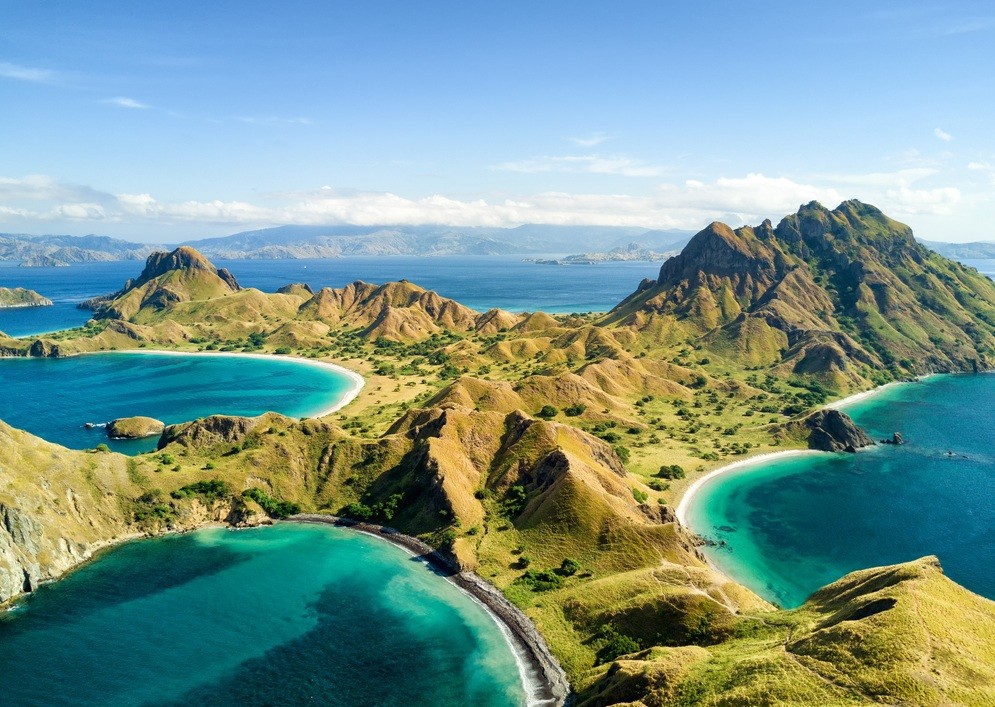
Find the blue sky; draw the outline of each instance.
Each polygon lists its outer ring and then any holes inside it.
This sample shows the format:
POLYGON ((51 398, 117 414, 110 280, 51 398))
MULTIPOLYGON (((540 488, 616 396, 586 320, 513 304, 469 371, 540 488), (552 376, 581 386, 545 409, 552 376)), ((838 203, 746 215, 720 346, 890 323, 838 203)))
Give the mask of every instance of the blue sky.
POLYGON ((955 241, 995 239, 991 213, 995 190, 995 9, 982 2, 884 3, 718 2, 707 3, 413 2, 72 2, 0 2, 0 232, 101 234, 165 243, 284 223, 515 225, 526 222, 622 225, 696 229, 716 219, 738 225, 781 216, 813 198, 833 207, 844 198, 859 198, 910 224, 920 237, 955 241))

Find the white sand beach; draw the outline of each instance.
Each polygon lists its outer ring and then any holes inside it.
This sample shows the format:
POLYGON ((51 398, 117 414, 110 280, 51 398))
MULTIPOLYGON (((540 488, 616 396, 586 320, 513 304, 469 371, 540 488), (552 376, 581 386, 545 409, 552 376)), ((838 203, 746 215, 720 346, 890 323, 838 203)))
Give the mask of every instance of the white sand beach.
POLYGON ((687 514, 695 495, 708 483, 719 477, 732 471, 746 467, 763 464, 777 459, 825 453, 817 450, 799 450, 795 449, 761 454, 726 465, 710 472, 693 482, 684 493, 675 511, 678 520, 685 528, 690 528, 687 521, 687 514))

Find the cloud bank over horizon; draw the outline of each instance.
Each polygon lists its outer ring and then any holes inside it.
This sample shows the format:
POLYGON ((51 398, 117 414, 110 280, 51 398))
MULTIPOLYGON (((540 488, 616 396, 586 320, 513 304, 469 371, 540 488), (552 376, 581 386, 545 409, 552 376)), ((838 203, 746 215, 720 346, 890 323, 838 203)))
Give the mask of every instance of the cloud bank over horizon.
MULTIPOLYGON (((643 194, 607 194, 552 191, 485 198, 453 198, 439 193, 415 198, 393 193, 321 187, 312 190, 266 194, 253 201, 216 199, 164 201, 149 193, 114 193, 89 186, 66 183, 41 174, 18 178, 0 177, 0 229, 51 233, 53 229, 78 234, 96 232, 130 235, 152 241, 165 235, 183 233, 193 235, 283 225, 427 225, 511 227, 529 223, 586 226, 632 226, 654 229, 696 230, 717 219, 735 226, 755 224, 767 218, 776 220, 814 199, 831 208, 852 197, 876 205, 895 219, 949 215, 963 197, 955 187, 917 188, 916 184, 934 175, 934 170, 922 168, 864 175, 828 175, 804 181, 753 173, 740 177, 721 177, 710 182, 686 180, 682 183, 659 183, 643 194)), ((978 172, 986 165, 971 165, 978 172)))

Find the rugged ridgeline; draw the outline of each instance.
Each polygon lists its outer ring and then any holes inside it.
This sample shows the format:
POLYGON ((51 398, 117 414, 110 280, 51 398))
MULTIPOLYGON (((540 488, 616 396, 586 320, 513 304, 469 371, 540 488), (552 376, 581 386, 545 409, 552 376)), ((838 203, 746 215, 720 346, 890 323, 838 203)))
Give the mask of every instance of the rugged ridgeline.
POLYGON ((717 222, 695 235, 683 252, 663 265, 657 281, 647 281, 611 313, 607 322, 628 326, 671 341, 691 340, 740 364, 820 377, 835 387, 858 386, 887 377, 991 367, 995 347, 995 284, 974 270, 945 259, 916 243, 908 227, 895 222, 870 205, 848 200, 831 212, 814 201, 781 221, 775 229, 768 220, 758 227, 733 230, 717 222))
MULTIPOLYGON (((12 451, 0 501, 58 546, 75 547, 80 558, 95 543, 126 533, 192 526, 214 518, 240 522, 299 509, 388 524, 423 539, 495 584, 538 623, 585 704, 763 702, 840 704, 871 701, 933 704, 993 701, 993 604, 956 586, 930 561, 858 573, 817 594, 798 611, 781 612, 709 569, 670 510, 691 478, 754 451, 809 445, 832 449, 857 447, 867 442, 841 413, 810 413, 830 396, 925 370, 969 370, 990 365, 995 290, 987 279, 916 246, 907 229, 861 203, 847 202, 832 212, 812 204, 777 225, 734 231, 717 224, 698 234, 678 257, 606 317, 477 312, 406 282, 318 290, 296 283, 271 294, 245 289, 190 248, 151 257, 142 276, 99 305, 88 327, 37 341, 2 339, 0 349, 10 355, 63 355, 89 350, 146 346, 191 350, 271 351, 336 360, 367 376, 362 395, 341 414, 320 420, 215 417, 165 429, 158 453, 133 458, 61 450, 18 432, 12 447, 46 449, 33 466, 28 453, 12 451), (58 513, 69 489, 78 500, 81 514, 109 513, 100 532, 76 527, 58 513), (65 485, 51 490, 38 482, 57 464, 65 485)), ((37 577, 57 576, 74 556, 32 551, 8 525, 5 587, 23 586, 25 566, 37 577)))
POLYGON ((14 308, 44 306, 52 306, 52 301, 44 297, 35 291, 23 288, 10 288, 0 287, 0 308, 14 308))

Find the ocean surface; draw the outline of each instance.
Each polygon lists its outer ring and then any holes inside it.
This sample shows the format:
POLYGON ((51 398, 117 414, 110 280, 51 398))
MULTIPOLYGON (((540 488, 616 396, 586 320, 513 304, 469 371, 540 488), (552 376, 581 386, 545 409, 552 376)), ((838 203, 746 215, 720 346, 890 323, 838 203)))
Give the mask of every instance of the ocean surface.
MULTIPOLYGON (((215 261, 216 266, 229 268, 241 285, 271 292, 292 282, 305 282, 316 290, 322 287, 341 287, 359 279, 378 284, 403 279, 408 280, 481 312, 496 307, 516 312, 541 310, 552 313, 607 311, 634 291, 643 278, 657 278, 661 263, 633 262, 556 266, 522 262, 522 256, 375 257, 357 257, 336 259, 215 261)), ((88 311, 76 309, 77 302, 119 290, 128 278, 138 277, 145 264, 139 261, 121 261, 56 268, 21 268, 10 262, 0 262, 0 286, 30 288, 54 301, 51 307, 0 309, 0 331, 15 336, 26 336, 80 326, 91 317, 88 311)))
POLYGON ((0 618, 0 678, 4 705, 194 705, 300 704, 437 706, 477 705, 484 707, 524 704, 525 696, 514 655, 494 620, 475 602, 421 562, 380 540, 334 527, 281 524, 274 527, 236 532, 220 529, 132 542, 115 548, 56 583, 44 586, 0 618))
POLYGON ((776 460, 734 470, 705 485, 692 502, 687 519, 696 532, 726 545, 705 548, 706 553, 723 571, 769 600, 788 608, 801 604, 811 592, 853 570, 912 560, 927 555, 938 555, 947 576, 979 594, 995 599, 995 432, 995 374, 935 376, 921 382, 887 387, 875 396, 848 406, 845 411, 877 441, 900 431, 907 443, 902 446, 881 445, 855 454, 819 454, 776 460))
POLYGON ((295 361, 244 356, 135 354, 111 352, 58 359, 36 358, 0 358, 0 421, 70 448, 87 449, 104 442, 116 451, 131 454, 156 449, 157 437, 140 440, 108 440, 104 427, 85 429, 85 423, 104 423, 120 417, 151 416, 170 425, 214 414, 254 416, 271 411, 294 417, 310 416, 335 404, 353 386, 350 379, 336 371, 295 361))

